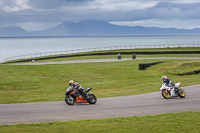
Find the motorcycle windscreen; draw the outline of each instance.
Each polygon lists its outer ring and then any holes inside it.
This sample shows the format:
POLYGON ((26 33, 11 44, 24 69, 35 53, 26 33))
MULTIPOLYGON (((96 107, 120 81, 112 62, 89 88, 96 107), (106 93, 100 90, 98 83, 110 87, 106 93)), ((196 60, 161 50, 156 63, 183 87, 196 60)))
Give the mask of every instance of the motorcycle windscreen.
POLYGON ((87 93, 93 88, 87 88, 86 90, 86 94, 87 93))
POLYGON ((175 86, 177 88, 179 88, 180 84, 180 82, 178 83, 176 83, 175 86))

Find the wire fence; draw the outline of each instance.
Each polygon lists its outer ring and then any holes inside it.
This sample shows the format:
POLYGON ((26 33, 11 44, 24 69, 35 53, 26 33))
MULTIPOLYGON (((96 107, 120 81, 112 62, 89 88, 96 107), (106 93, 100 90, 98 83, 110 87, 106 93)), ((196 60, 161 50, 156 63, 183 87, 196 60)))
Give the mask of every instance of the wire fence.
POLYGON ((136 49, 153 48, 168 48, 185 47, 200 47, 200 44, 167 44, 163 45, 132 45, 116 46, 112 46, 102 47, 94 48, 78 49, 73 50, 57 51, 50 52, 38 53, 22 55, 6 58, 2 61, 0 63, 3 63, 9 61, 23 59, 29 59, 37 57, 51 56, 56 55, 72 54, 79 53, 89 52, 98 51, 105 51, 112 50, 129 49, 136 49))

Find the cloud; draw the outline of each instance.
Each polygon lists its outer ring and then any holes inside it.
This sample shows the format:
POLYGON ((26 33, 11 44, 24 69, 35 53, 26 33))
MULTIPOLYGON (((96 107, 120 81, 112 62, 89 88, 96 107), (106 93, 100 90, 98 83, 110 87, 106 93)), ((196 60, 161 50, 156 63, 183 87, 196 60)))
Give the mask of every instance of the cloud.
MULTIPOLYGON (((160 3, 155 7, 149 10, 150 13, 153 13, 157 15, 157 18, 177 18, 175 19, 180 18, 180 19, 187 18, 196 18, 200 17, 200 13, 199 15, 200 9, 200 2, 198 3, 191 3, 187 4, 183 3, 170 3, 162 2, 160 3)), ((151 16, 153 16, 152 14, 151 16)))
POLYGON ((199 3, 200 1, 200 0, 176 0, 172 2, 175 3, 187 3, 185 4, 194 3, 199 3))
POLYGON ((51 9, 58 10, 63 7, 67 7, 71 8, 69 7, 84 6, 82 7, 87 6, 86 4, 93 1, 94 0, 31 0, 33 1, 29 1, 29 4, 33 6, 36 9, 41 9, 45 10, 46 8, 46 10, 51 9))
POLYGON ((9 13, 14 12, 23 11, 21 10, 31 9, 31 8, 28 4, 29 1, 27 0, 9 0, 7 1, 0 1, 1 9, 2 10, 9 13))
POLYGON ((55 22, 51 23, 47 23, 35 22, 27 22, 25 23, 19 23, 18 27, 19 26, 22 27, 28 31, 33 31, 42 30, 46 30, 44 29, 55 27, 53 26, 60 24, 58 23, 53 23, 55 22))
POLYGON ((75 22, 85 20, 98 20, 118 23, 125 24, 130 21, 133 24, 144 25, 149 26, 154 24, 152 23, 157 23, 157 27, 161 27, 165 24, 169 27, 181 27, 182 24, 187 28, 195 27, 200 27, 200 24, 197 24, 198 20, 200 17, 200 0, 175 0, 171 1, 167 0, 0 0, 0 28, 6 25, 21 26, 29 30, 40 29, 44 29, 62 22, 65 21, 73 21, 75 22), (174 22, 174 24, 168 22, 174 22))
POLYGON ((138 10, 148 8, 155 6, 158 2, 154 1, 150 2, 132 1, 128 0, 121 1, 121 0, 120 1, 112 0, 102 0, 100 1, 96 1, 96 4, 98 8, 99 9, 111 11, 116 11, 125 10, 123 11, 138 10))
POLYGON ((109 23, 122 26, 136 26, 153 27, 158 27, 159 24, 159 27, 164 28, 169 28, 186 29, 193 29, 198 27, 199 29, 200 27, 200 19, 190 19, 186 20, 178 19, 161 19, 163 20, 157 19, 150 19, 146 20, 132 21, 117 21, 109 22, 109 23))

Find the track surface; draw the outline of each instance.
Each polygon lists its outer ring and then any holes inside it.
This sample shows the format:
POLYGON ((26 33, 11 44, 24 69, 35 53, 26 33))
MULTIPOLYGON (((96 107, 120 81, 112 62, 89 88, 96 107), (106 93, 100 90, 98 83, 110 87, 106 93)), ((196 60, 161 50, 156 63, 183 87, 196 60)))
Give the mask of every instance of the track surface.
POLYGON ((200 85, 192 85, 194 86, 183 87, 186 93, 186 98, 180 98, 164 99, 161 95, 161 91, 150 93, 137 95, 127 96, 108 98, 99 98, 96 104, 92 105, 86 104, 76 104, 72 106, 66 105, 64 101, 52 102, 31 103, 13 104, 0 104, 0 124, 5 124, 28 123, 35 123, 46 122, 65 121, 86 119, 98 119, 114 117, 126 117, 130 116, 151 115, 165 113, 169 113, 189 111, 200 111, 200 85))
MULTIPOLYGON (((133 60, 130 58, 123 58, 119 60, 117 59, 112 58, 110 59, 92 59, 78 60, 64 61, 48 62, 42 62, 26 63, 14 63, 10 65, 38 65, 53 64, 61 64, 76 63, 81 63, 96 62, 107 62, 118 61, 122 61, 133 60)), ((136 58, 136 60, 152 59, 190 59, 197 60, 195 59, 199 60, 200 58, 200 57, 147 57, 143 58, 136 58)))
MULTIPOLYGON (((98 119, 114 117, 126 117, 130 116, 151 115, 165 113, 169 113, 189 111, 200 111, 200 84, 198 85, 183 87, 186 92, 186 98, 174 98, 166 100, 161 95, 161 91, 145 94, 118 97, 108 98, 103 98, 99 99, 95 105, 83 104, 76 104, 72 106, 65 105, 64 98, 63 96, 63 101, 53 102, 28 103, 16 104, 0 104, 0 124, 6 124, 29 123, 51 122, 60 121, 65 121, 87 119, 98 119)), ((133 60, 129 58, 123 58, 122 60, 112 59, 95 59, 81 60, 65 61, 55 62, 33 63, 26 63, 12 64, 15 65, 33 65, 56 64, 75 63, 98 62, 123 61, 129 60, 133 60)), ((147 58, 136 58, 139 59, 196 59, 200 59, 200 57, 151 57, 147 58)))

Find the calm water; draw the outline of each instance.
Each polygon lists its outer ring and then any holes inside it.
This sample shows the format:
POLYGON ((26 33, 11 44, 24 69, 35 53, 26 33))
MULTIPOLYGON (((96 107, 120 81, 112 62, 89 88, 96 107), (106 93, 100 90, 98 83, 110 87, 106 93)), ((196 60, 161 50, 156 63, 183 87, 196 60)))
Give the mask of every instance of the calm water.
POLYGON ((21 55, 37 53, 50 52, 56 51, 73 50, 78 49, 93 48, 102 47, 113 46, 134 45, 153 45, 157 44, 161 45, 172 44, 200 44, 200 35, 181 35, 179 36, 134 36, 112 37, 45 37, 15 38, 0 38, 0 62, 4 59, 10 57, 21 55))

